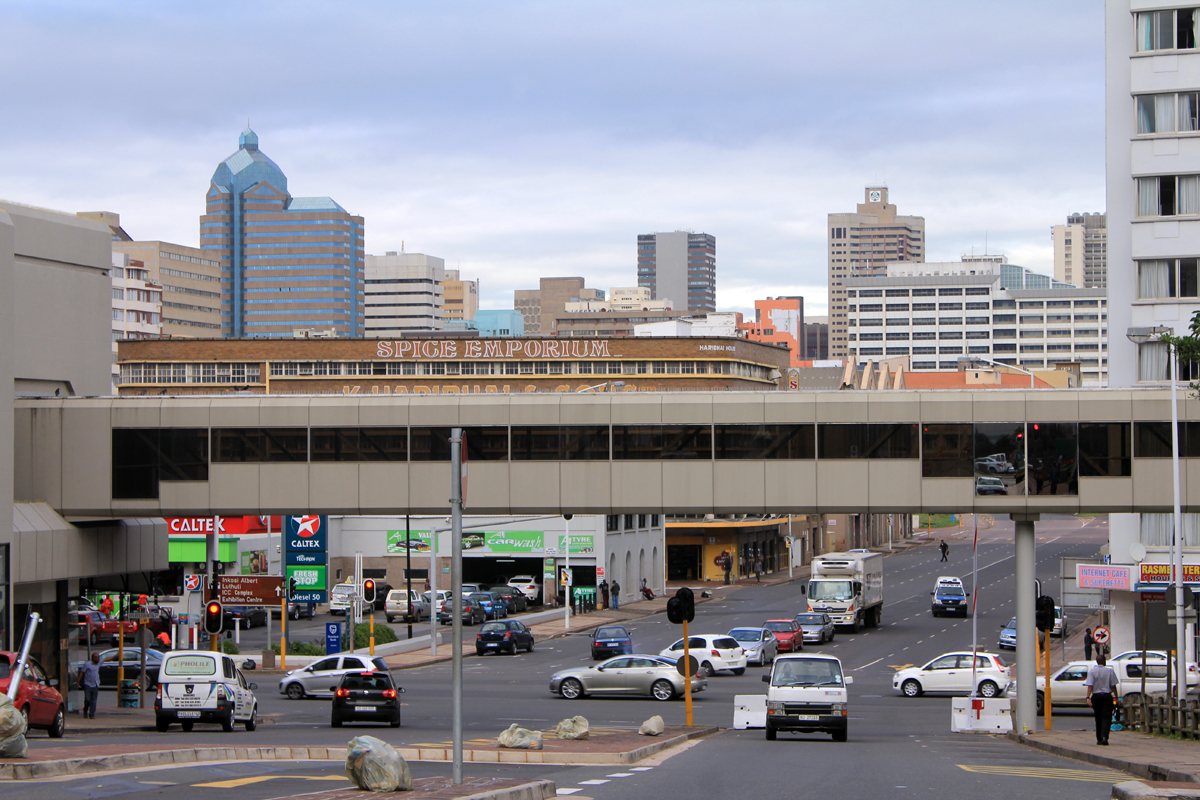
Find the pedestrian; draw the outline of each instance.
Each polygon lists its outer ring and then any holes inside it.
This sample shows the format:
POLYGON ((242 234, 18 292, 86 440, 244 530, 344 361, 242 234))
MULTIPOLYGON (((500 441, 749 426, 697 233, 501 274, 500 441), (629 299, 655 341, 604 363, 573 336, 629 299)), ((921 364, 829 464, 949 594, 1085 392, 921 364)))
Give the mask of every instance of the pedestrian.
POLYGON ((1103 652, 1098 652, 1097 662, 1089 671, 1084 683, 1087 688, 1087 703, 1092 709, 1095 717, 1097 745, 1107 746, 1112 723, 1113 701, 1114 693, 1117 683, 1116 671, 1106 665, 1106 659, 1103 652))
POLYGON ((163 650, 171 650, 171 638, 168 632, 164 630, 158 634, 156 638, 160 644, 163 650))
POLYGON ((101 613, 108 617, 112 615, 114 606, 111 596, 106 595, 101 602, 100 609, 101 613))
POLYGON ((78 687, 84 691, 84 699, 83 718, 95 719, 100 683, 98 668, 100 658, 99 653, 92 653, 90 661, 84 663, 79 672, 78 687))
POLYGON ((1091 628, 1086 628, 1083 640, 1085 660, 1090 661, 1092 660, 1092 652, 1094 644, 1094 641, 1091 628))
POLYGON ((949 548, 947 542, 944 540, 942 540, 939 547, 941 553, 941 557, 940 562, 948 562, 948 552, 949 548))
POLYGON ((619 599, 621 588, 619 583, 615 578, 611 587, 611 592, 612 606, 614 610, 619 610, 619 599))
POLYGON ((754 563, 754 567, 756 579, 757 582, 761 583, 761 577, 763 566, 762 561, 760 557, 756 557, 754 563))

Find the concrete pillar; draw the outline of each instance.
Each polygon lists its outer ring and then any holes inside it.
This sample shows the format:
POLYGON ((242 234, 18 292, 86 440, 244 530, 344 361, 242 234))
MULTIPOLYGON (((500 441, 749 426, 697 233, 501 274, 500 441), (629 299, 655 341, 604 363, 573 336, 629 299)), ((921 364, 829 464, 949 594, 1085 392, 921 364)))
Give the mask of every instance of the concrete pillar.
POLYGON ((1035 523, 1041 515, 1015 514, 1011 516, 1015 523, 1015 582, 1017 631, 1016 662, 1016 679, 1018 683, 1018 695, 1013 729, 1018 733, 1035 731, 1036 727, 1036 651, 1035 598, 1036 560, 1035 523))

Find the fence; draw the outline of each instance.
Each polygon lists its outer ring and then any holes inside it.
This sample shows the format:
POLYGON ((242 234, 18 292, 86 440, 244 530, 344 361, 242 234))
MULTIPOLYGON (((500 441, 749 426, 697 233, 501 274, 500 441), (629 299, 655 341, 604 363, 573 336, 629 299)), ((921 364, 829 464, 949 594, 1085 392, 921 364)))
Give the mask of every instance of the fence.
POLYGON ((1144 733, 1175 734, 1194 740, 1200 739, 1200 702, 1193 700, 1176 701, 1164 695, 1153 695, 1145 697, 1145 706, 1132 697, 1124 706, 1125 723, 1128 728, 1138 730, 1144 733))

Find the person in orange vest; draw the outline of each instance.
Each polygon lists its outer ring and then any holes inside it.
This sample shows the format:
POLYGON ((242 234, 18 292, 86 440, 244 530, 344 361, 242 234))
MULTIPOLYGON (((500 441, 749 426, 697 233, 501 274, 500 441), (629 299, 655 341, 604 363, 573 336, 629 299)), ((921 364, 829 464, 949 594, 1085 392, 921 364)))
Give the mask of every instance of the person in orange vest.
POLYGON ((106 595, 105 596, 100 605, 100 610, 106 617, 111 615, 113 611, 113 602, 110 596, 106 595))
POLYGON ((164 650, 171 650, 171 638, 167 631, 164 630, 156 637, 161 644, 164 650))

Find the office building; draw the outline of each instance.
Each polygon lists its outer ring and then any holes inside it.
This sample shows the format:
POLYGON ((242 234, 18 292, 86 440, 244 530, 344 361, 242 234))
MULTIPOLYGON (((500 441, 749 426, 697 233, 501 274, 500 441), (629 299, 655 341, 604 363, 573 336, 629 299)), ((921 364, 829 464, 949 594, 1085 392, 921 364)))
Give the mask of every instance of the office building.
POLYGON ((673 309, 673 303, 669 298, 653 299, 651 290, 644 287, 614 287, 609 290, 607 299, 602 296, 597 299, 578 299, 567 303, 564 310, 568 313, 609 312, 669 311, 673 309))
POLYGON ((889 203, 887 186, 868 186, 865 190, 865 202, 857 205, 856 213, 834 213, 828 215, 828 296, 829 312, 828 356, 835 359, 846 357, 848 352, 848 313, 845 283, 846 279, 887 275, 888 263, 900 261, 924 262, 926 256, 924 217, 898 215, 896 206, 889 203))
POLYGON ((524 317, 515 309, 480 309, 475 312, 473 320, 474 324, 474 329, 478 331, 480 337, 521 337, 525 335, 524 324, 524 317))
POLYGON ((459 270, 444 270, 445 278, 442 282, 443 296, 443 313, 446 321, 459 321, 473 319, 478 309, 479 295, 479 281, 464 280, 460 278, 459 270))
POLYGON ((1068 216, 1066 224, 1051 227, 1054 250, 1054 274, 1056 279, 1062 282, 1088 288, 1104 288, 1107 284, 1107 215, 1103 213, 1076 213, 1068 216))
POLYGON ((565 314, 567 303, 596 300, 603 300, 605 296, 602 290, 586 288, 584 277, 552 277, 540 279, 538 290, 515 290, 514 295, 514 306, 524 317, 525 335, 530 336, 551 336, 557 334, 556 321, 565 314))
POLYGON ((743 330, 743 320, 741 312, 716 312, 702 315, 693 315, 666 320, 638 324, 634 326, 634 336, 641 338, 669 337, 732 338, 740 338, 747 339, 743 330))
POLYGON ((829 359, 829 329, 828 316, 811 317, 804 320, 803 334, 804 338, 804 353, 806 361, 823 361, 829 359))
POLYGON ((889 265, 887 277, 846 278, 849 358, 856 362, 911 355, 910 368, 915 371, 957 368, 959 357, 973 355, 1030 370, 1052 368, 1061 363, 1079 363, 1083 386, 1106 386, 1108 369, 1108 307, 1104 289, 1081 289, 1063 284, 1015 264, 939 263, 889 265))
POLYGON ((791 353, 791 366, 797 367, 806 360, 802 333, 804 326, 803 298, 796 296, 769 298, 755 301, 755 320, 739 323, 739 330, 750 340, 763 342, 787 347, 791 353))
POLYGON ((294 197, 289 194, 286 176, 278 166, 260 150, 258 136, 248 128, 239 136, 239 149, 217 166, 206 194, 206 212, 200 219, 200 247, 212 258, 222 261, 222 331, 232 337, 289 337, 295 329, 333 330, 338 336, 363 336, 364 218, 352 215, 329 197, 294 197))
POLYGON ((112 338, 111 357, 114 395, 119 371, 117 364, 117 341, 124 339, 156 339, 162 336, 162 287, 152 281, 149 271, 140 261, 130 259, 129 255, 113 252, 111 256, 112 304, 112 338))
POLYGON ((443 285, 446 279, 443 259, 423 254, 389 251, 384 255, 367 255, 365 259, 365 337, 385 338, 399 336, 408 331, 434 331, 443 329, 445 323, 443 285))
POLYGON ((652 299, 671 299, 675 309, 695 313, 713 312, 716 308, 716 237, 708 233, 675 232, 638 235, 637 243, 638 286, 650 289, 652 299))

